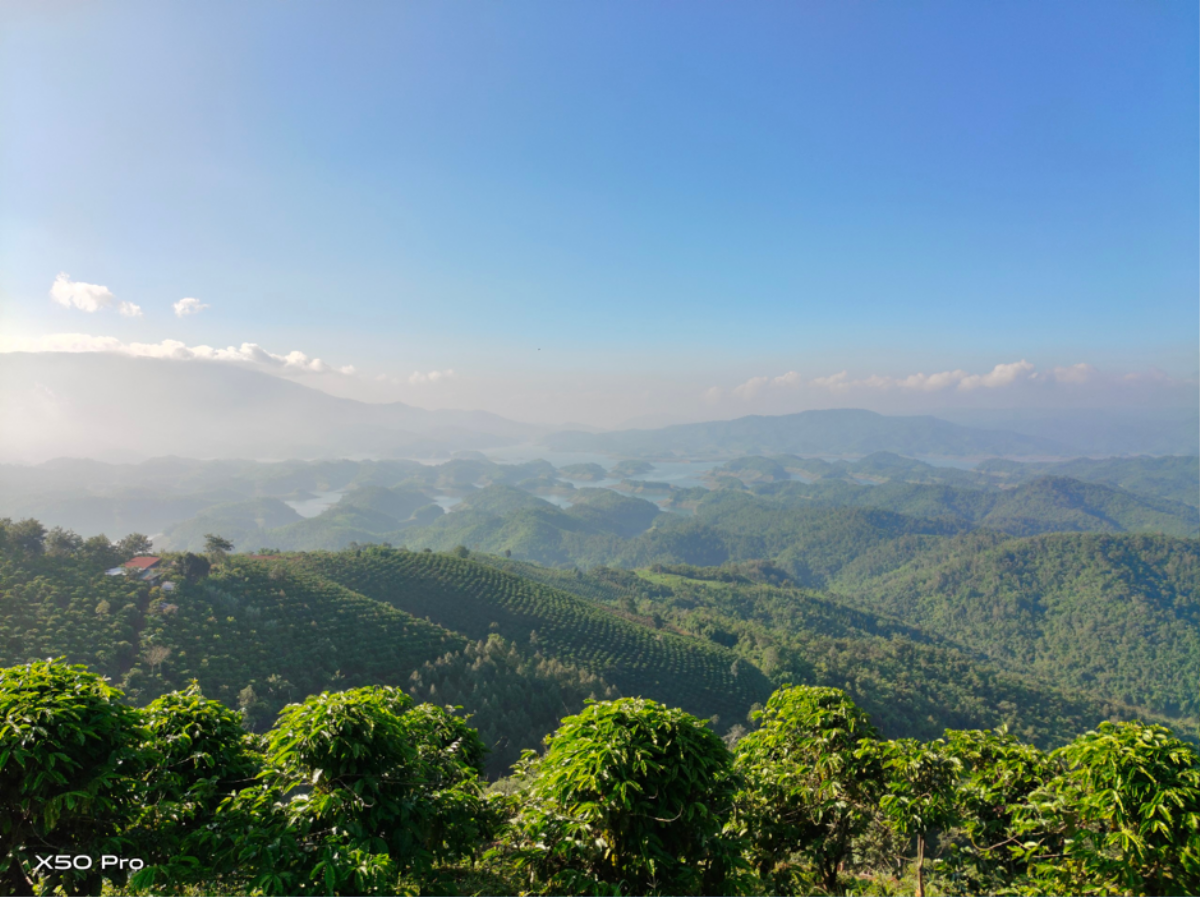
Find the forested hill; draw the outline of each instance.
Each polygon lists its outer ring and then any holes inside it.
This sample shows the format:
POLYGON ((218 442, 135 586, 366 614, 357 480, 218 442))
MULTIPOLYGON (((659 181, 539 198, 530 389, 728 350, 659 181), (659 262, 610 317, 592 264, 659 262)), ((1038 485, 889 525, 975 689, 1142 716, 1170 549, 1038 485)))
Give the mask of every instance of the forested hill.
POLYGON ((1194 718, 1200 711, 1200 541, 1159 536, 1054 534, 989 544, 974 540, 916 556, 898 569, 873 578, 848 575, 833 585, 843 599, 861 608, 899 618, 927 632, 944 636, 1010 669, 1023 671, 1178 717, 1194 718))

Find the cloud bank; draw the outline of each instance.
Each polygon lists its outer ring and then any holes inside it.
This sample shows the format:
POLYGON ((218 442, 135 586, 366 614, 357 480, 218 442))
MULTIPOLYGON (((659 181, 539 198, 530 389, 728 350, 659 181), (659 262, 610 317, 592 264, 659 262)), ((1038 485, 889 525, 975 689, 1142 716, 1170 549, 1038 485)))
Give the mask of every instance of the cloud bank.
MULTIPOLYGON (((1095 379, 1098 373, 1092 365, 1083 363, 1040 371, 1029 361, 1024 359, 1015 362, 999 363, 986 373, 973 373, 960 369, 931 373, 919 372, 903 376, 875 375, 854 379, 845 371, 806 380, 793 370, 776 377, 756 376, 729 390, 729 395, 744 401, 750 401, 771 390, 794 389, 807 386, 834 394, 846 393, 850 391, 928 393, 956 392, 965 393, 981 390, 996 390, 1027 383, 1083 384, 1095 379)), ((703 394, 703 399, 711 404, 723 397, 724 392, 714 385, 703 394)))
POLYGON ((221 349, 203 345, 189 347, 181 341, 169 339, 156 343, 126 343, 114 337, 83 334, 55 334, 37 339, 8 342, 0 347, 1 352, 107 352, 129 356, 177 360, 201 360, 242 364, 284 373, 335 374, 350 375, 356 373, 353 365, 339 366, 330 365, 318 358, 312 358, 299 350, 281 354, 271 353, 255 343, 244 342, 240 346, 221 349))

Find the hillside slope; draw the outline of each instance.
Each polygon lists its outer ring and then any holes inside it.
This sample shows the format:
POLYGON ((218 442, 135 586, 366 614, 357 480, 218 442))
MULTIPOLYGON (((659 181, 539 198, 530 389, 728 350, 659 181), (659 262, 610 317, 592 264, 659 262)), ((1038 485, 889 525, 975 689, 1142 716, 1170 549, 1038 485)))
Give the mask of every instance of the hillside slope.
POLYGON ((485 561, 644 617, 656 614, 675 627, 725 646, 765 671, 777 683, 789 682, 829 686, 847 690, 888 737, 936 738, 947 728, 992 728, 1002 725, 1043 746, 1054 746, 1106 719, 1139 717, 1162 722, 1193 737, 1198 733, 1194 721, 1155 714, 1097 690, 1065 688, 1053 677, 1039 677, 1008 669, 949 639, 923 631, 894 618, 849 606, 841 597, 773 583, 786 582, 786 571, 759 563, 729 565, 721 568, 663 567, 635 572, 598 567, 584 575, 491 557, 485 561))
POLYGON ((907 564, 875 578, 832 584, 844 600, 855 606, 903 620, 927 632, 940 635, 994 660, 997 664, 1178 717, 1193 717, 1200 712, 1200 542, 1193 539, 1130 535, 1054 534, 973 546, 960 542, 961 551, 918 553, 907 564))
POLYGON ((847 479, 826 477, 811 484, 793 481, 756 484, 751 487, 753 492, 789 506, 868 507, 923 518, 945 518, 976 526, 983 526, 1016 535, 1031 535, 1048 532, 1158 532, 1179 537, 1200 534, 1200 512, 1185 503, 1147 495, 1136 495, 1119 487, 1058 476, 1045 475, 1004 489, 906 482, 894 478, 878 485, 862 485, 847 479))
POLYGON ((369 551, 332 553, 316 552, 296 557, 294 562, 332 581, 472 639, 485 639, 493 633, 601 676, 624 694, 648 696, 704 716, 717 714, 724 720, 743 720, 752 703, 764 701, 771 691, 771 683, 756 667, 736 664, 737 655, 709 642, 645 627, 568 593, 472 561, 435 553, 374 549, 369 551))

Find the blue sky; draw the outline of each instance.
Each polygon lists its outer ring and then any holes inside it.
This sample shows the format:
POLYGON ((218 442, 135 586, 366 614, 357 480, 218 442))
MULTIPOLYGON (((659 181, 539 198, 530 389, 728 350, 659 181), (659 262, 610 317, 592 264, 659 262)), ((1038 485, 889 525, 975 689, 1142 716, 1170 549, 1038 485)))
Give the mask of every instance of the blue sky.
POLYGON ((238 348, 227 360, 265 366, 340 395, 488 408, 517 417, 617 423, 625 415, 713 416, 848 403, 882 408, 1190 400, 1200 365, 1197 5, 1190 3, 1089 3, 252 3, 7 3, 0 11, 0 337, 7 348, 78 347, 187 354, 193 347, 238 348), (179 317, 172 306, 186 297, 207 308, 179 317), (50 296, 60 271, 82 286, 50 296))

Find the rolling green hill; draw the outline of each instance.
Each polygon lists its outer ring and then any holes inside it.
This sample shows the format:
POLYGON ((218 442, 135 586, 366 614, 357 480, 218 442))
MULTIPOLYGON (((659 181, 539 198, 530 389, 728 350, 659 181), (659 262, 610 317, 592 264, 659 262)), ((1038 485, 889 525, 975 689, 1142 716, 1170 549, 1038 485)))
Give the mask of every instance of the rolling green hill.
POLYGON ((983 526, 1020 536, 1059 531, 1124 532, 1160 532, 1181 537, 1200 533, 1200 511, 1180 502, 1132 494, 1124 489, 1057 476, 1043 476, 1010 488, 977 488, 889 480, 876 486, 860 485, 843 478, 824 478, 809 485, 801 482, 766 483, 752 487, 756 494, 793 506, 870 507, 923 518, 948 518, 972 525, 983 526))
MULTIPOLYGON (((646 618, 655 613, 667 624, 728 647, 776 681, 826 685, 850 692, 889 737, 935 738, 946 728, 991 728, 1004 724, 1031 741, 1049 747, 1107 718, 1160 718, 1144 707, 1136 707, 1098 689, 1065 688, 1052 676, 1034 676, 1009 669, 945 637, 923 631, 900 620, 849 605, 842 596, 771 584, 785 580, 784 571, 762 564, 741 564, 715 568, 662 567, 636 572, 599 568, 582 575, 501 559, 487 562, 646 618)), ((1166 715, 1160 720, 1193 737, 1200 731, 1194 721, 1166 715)))
MULTIPOLYGON (((946 530, 899 515, 863 510, 822 522, 826 509, 790 510, 737 491, 706 498, 700 520, 673 517, 620 546, 650 539, 661 555, 692 556, 709 536, 721 552, 784 549, 802 554, 803 565, 748 560, 700 569, 665 560, 639 572, 600 566, 586 573, 493 556, 441 554, 383 547, 232 558, 192 583, 166 571, 174 590, 127 576, 109 576, 84 556, 29 556, 16 549, 0 550, 0 666, 58 654, 106 673, 139 704, 197 678, 207 693, 243 710, 249 723, 261 728, 282 705, 319 690, 371 683, 399 684, 424 700, 463 702, 495 750, 490 771, 495 776, 590 696, 643 695, 721 719, 719 730, 745 723, 747 711, 783 681, 844 687, 891 736, 932 737, 946 727, 989 727, 1005 723, 1038 744, 1056 744, 1104 718, 1161 717, 1181 732, 1192 732, 1200 674, 1198 543, 1164 537, 1067 535, 1012 539, 993 532, 946 530), (833 584, 835 594, 805 589, 799 571, 833 584)), ((588 529, 557 508, 524 510, 508 520, 551 512, 588 529)), ((339 513, 377 514, 348 506, 339 513)))
POLYGON ((312 553, 296 557, 294 563, 348 588, 478 641, 494 634, 603 677, 624 694, 638 694, 680 706, 707 717, 715 713, 728 720, 742 720, 750 705, 770 695, 770 683, 757 668, 744 666, 734 669, 737 657, 724 648, 667 631, 655 631, 563 591, 505 573, 487 565, 436 553, 376 549, 362 552, 312 553))
POLYGON ((6 553, 0 572, 0 616, 8 636, 0 641, 0 663, 8 665, 59 655, 88 664, 116 679, 137 700, 147 700, 196 678, 208 693, 236 706, 239 692, 248 685, 265 689, 273 676, 290 699, 329 687, 335 680, 355 685, 384 681, 402 685, 414 667, 466 645, 467 639, 283 563, 235 559, 198 583, 168 576, 176 588, 168 593, 152 583, 125 576, 108 576, 72 558, 25 558, 6 553))
POLYGON ((190 519, 168 528, 158 543, 159 547, 168 550, 203 550, 205 534, 218 533, 242 547, 259 547, 264 544, 262 540, 268 530, 283 529, 291 525, 303 522, 304 518, 281 500, 274 498, 257 498, 244 501, 222 504, 206 509, 190 519))
POLYGON ((1195 717, 1200 711, 1200 542, 1162 536, 1053 534, 986 545, 959 543, 958 550, 917 554, 903 567, 875 578, 833 585, 843 599, 857 607, 898 618, 929 633, 941 635, 1009 669, 1034 673, 1050 680, 1178 717, 1195 717))
POLYGON ((1122 489, 1141 496, 1183 503, 1195 507, 1200 506, 1200 457, 1193 455, 1155 457, 1147 456, 1095 459, 1081 458, 1055 463, 1023 463, 996 459, 982 462, 977 469, 980 474, 1002 480, 1018 480, 1045 475, 1063 476, 1122 489))

